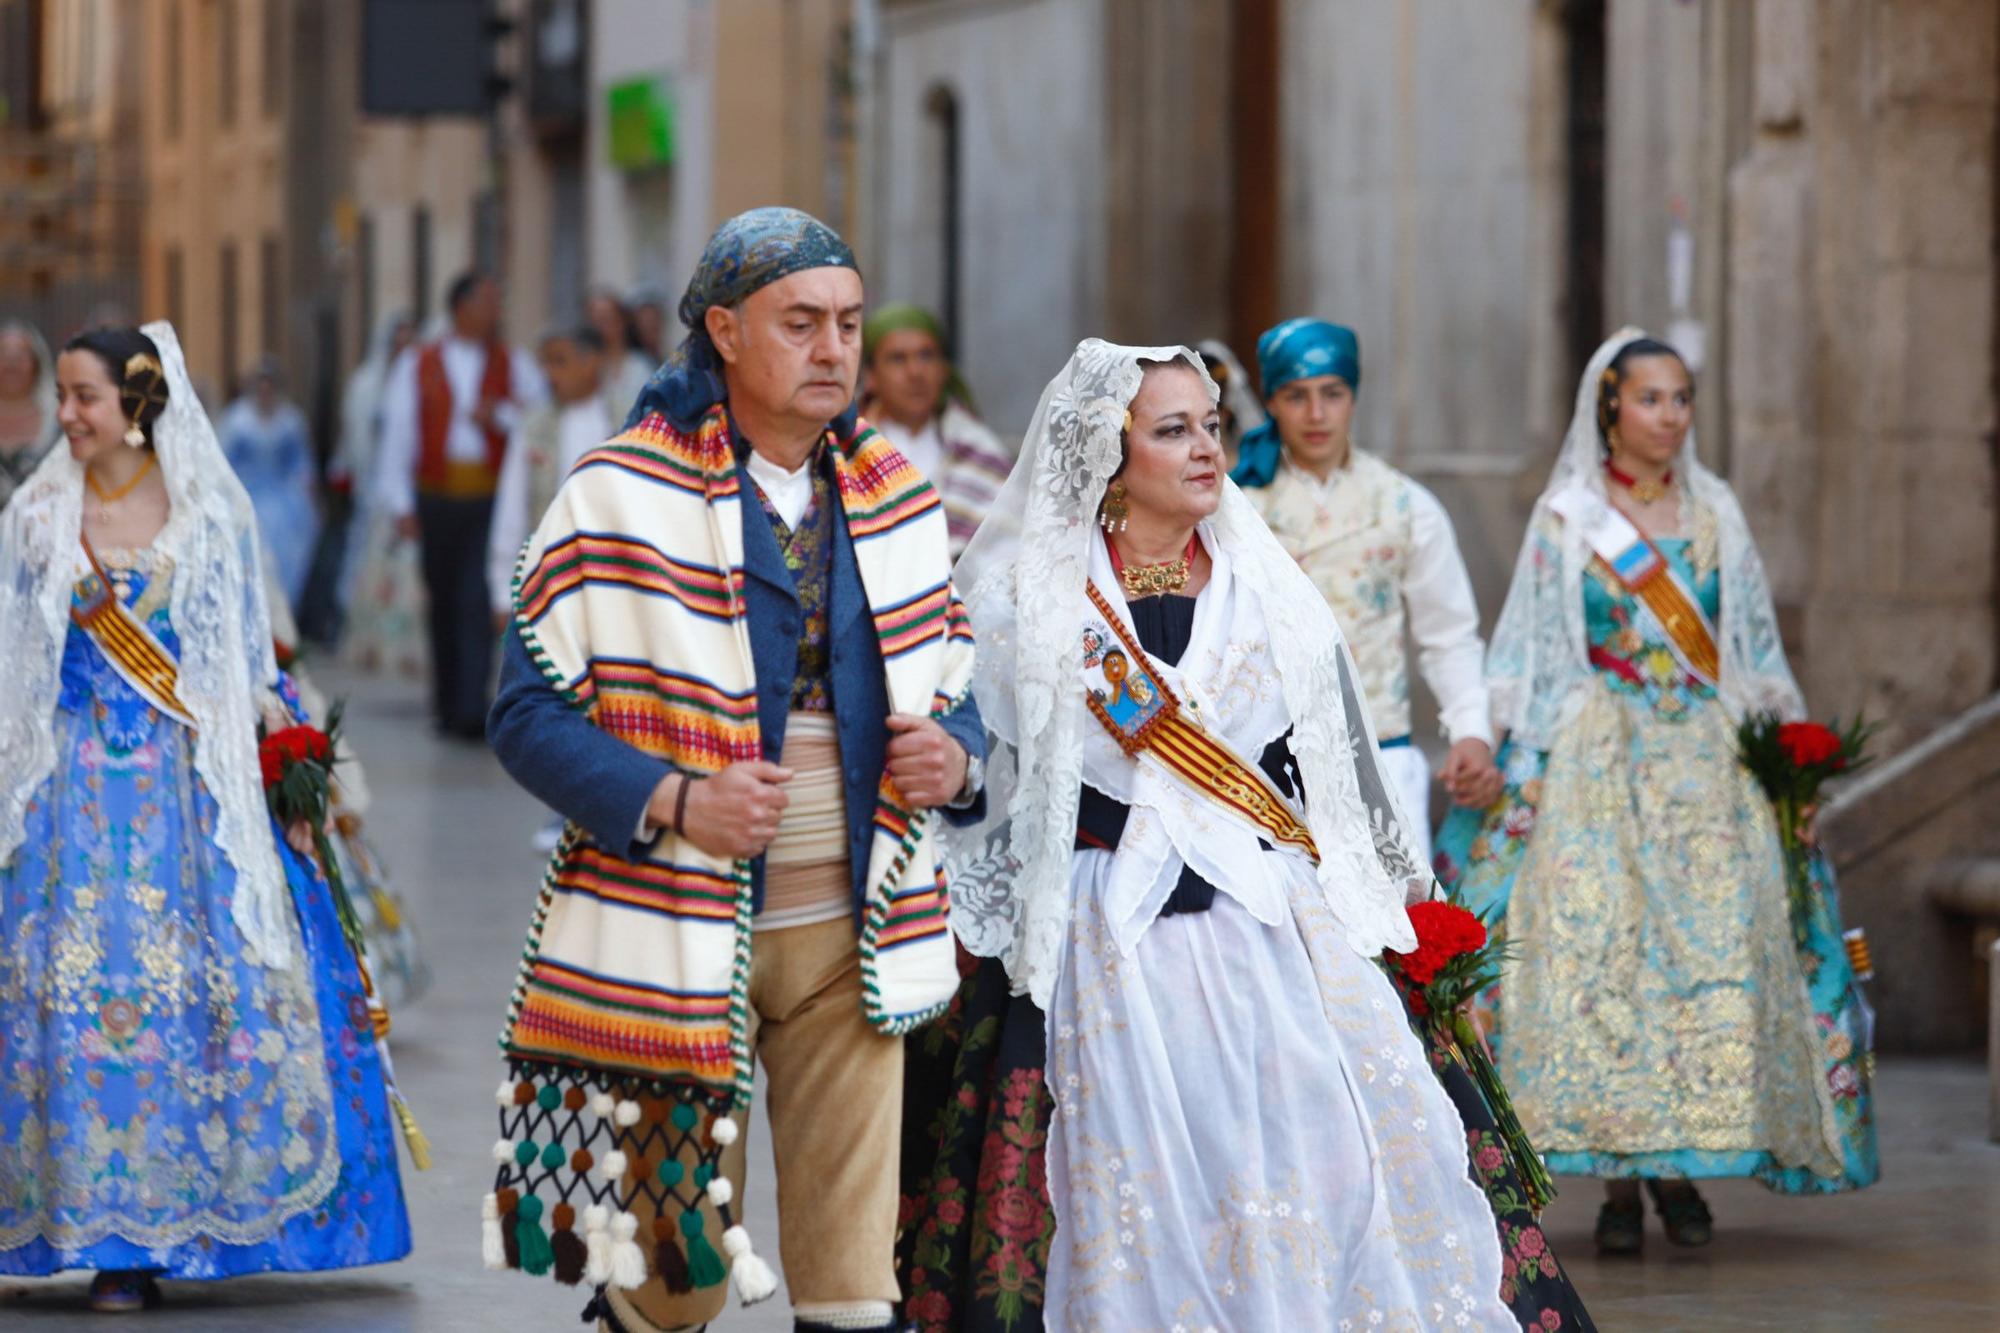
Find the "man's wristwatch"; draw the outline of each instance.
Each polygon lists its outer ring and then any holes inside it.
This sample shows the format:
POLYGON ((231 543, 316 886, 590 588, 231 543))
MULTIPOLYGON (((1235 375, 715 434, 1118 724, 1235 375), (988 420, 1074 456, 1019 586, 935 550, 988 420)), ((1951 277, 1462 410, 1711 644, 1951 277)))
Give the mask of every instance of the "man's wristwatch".
POLYGON ((983 788, 984 759, 967 751, 966 756, 966 767, 964 779, 960 790, 947 804, 947 808, 962 809, 971 806, 983 788))

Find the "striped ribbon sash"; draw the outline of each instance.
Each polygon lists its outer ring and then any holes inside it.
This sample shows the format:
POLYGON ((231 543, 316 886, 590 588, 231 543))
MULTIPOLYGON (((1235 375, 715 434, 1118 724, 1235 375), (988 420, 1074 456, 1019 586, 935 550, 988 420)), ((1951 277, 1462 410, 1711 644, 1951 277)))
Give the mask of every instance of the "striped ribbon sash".
POLYGON ((1721 669, 1717 635, 1695 595, 1662 552, 1617 509, 1607 504, 1584 529, 1585 541, 1599 561, 1660 626, 1682 668, 1712 689, 1719 684, 1721 669))
POLYGON ((70 619, 96 644, 119 675, 157 709, 192 729, 196 723, 178 695, 178 662, 172 654, 120 599, 115 585, 106 574, 86 539, 82 546, 92 569, 75 584, 70 619))
POLYGON ((1085 589, 1099 617, 1086 621, 1083 633, 1085 693, 1089 708, 1127 755, 1150 754, 1169 772, 1210 801, 1252 825, 1277 846, 1301 849, 1317 863, 1318 853, 1311 834, 1257 765, 1248 763, 1203 726, 1162 677, 1150 667, 1149 658, 1093 582, 1085 589))

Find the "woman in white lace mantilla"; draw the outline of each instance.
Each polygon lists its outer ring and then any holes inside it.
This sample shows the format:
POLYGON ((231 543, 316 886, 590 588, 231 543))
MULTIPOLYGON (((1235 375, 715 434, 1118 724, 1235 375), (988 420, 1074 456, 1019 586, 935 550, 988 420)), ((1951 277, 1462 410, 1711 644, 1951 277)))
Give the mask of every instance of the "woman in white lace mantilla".
MULTIPOLYGON (((1130 349, 1089 340, 1045 392, 1013 477, 958 568, 982 643, 975 690, 996 738, 986 823, 951 840, 952 925, 1001 997, 1009 990, 1041 1011, 1052 1116, 1036 1124, 1041 1071, 1022 1059, 995 1090, 1008 1123, 979 1167, 976 1198, 954 1174, 932 1175, 909 1261, 910 1311, 924 1327, 1014 1327, 1024 1296, 1050 1328, 1127 1330, 1518 1326, 1499 1296, 1502 1263, 1492 1213, 1468 1173, 1466 1132, 1375 959, 1385 946, 1412 947, 1405 902, 1430 887, 1380 770, 1351 664, 1329 610, 1224 474, 1214 385, 1187 348, 1130 349), (987 1248, 957 1293, 936 1282, 954 1223, 972 1210, 987 1248)), ((951 1108, 910 1130, 951 1152, 951 1108)), ((967 1017, 962 1046, 973 1051, 991 1029, 967 1017)))
POLYGON ((399 1258, 410 1249, 392 1126, 363 987, 324 880, 277 828, 264 799, 257 728, 262 715, 282 725, 299 718, 297 696, 276 668, 251 502, 222 455, 168 324, 80 333, 58 358, 59 414, 69 445, 47 457, 0 517, 0 1273, 25 1276, 95 1268, 92 1305, 118 1311, 156 1302, 155 1276, 204 1280, 251 1272, 327 1269, 399 1258))

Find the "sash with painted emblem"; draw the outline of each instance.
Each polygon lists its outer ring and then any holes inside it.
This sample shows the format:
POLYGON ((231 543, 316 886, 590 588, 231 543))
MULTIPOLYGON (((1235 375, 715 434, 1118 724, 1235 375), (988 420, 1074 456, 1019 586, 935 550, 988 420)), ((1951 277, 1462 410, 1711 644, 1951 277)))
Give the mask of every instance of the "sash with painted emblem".
POLYGON ((1149 756, 1178 780, 1280 847, 1300 849, 1317 862, 1319 854, 1310 832, 1256 764, 1249 763, 1201 723, 1193 705, 1180 699, 1093 582, 1085 585, 1094 614, 1086 616, 1083 632, 1083 681, 1088 708, 1128 756, 1149 756))

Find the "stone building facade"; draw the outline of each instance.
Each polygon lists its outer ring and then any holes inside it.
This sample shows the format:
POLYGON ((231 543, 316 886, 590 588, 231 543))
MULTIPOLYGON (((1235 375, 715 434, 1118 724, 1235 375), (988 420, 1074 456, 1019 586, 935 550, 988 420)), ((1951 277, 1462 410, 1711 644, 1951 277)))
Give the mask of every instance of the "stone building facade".
POLYGON ((1612 327, 1633 322, 1680 342, 1698 364, 1700 448, 1738 487, 1769 566, 1792 659, 1817 715, 1868 713, 1902 766, 1843 799, 1826 822, 1845 869, 1849 915, 1875 935, 1888 1044, 1959 1047, 1980 1024, 1971 949, 1978 914, 1940 906, 1936 868, 2000 852, 1987 815, 2000 785, 2000 728, 1979 709, 2000 684, 1995 402, 2000 100, 2000 7, 1984 0, 1561 0, 1505 6, 1462 0, 880 0, 867 171, 878 210, 863 231, 874 294, 951 306, 968 374, 1002 426, 1023 427, 1041 386, 1081 336, 1184 342, 1226 330, 1246 360, 1257 329, 1296 313, 1350 322, 1364 342, 1356 437, 1431 484, 1453 513, 1489 623, 1503 596, 1528 509, 1555 458, 1584 357, 1612 327))
POLYGON ((42 0, 0 0, 0 315, 26 319, 60 341, 97 314, 132 308, 136 300, 139 230, 141 109, 134 49, 114 37, 123 25, 136 21, 137 0, 78 0, 58 6, 42 0))

